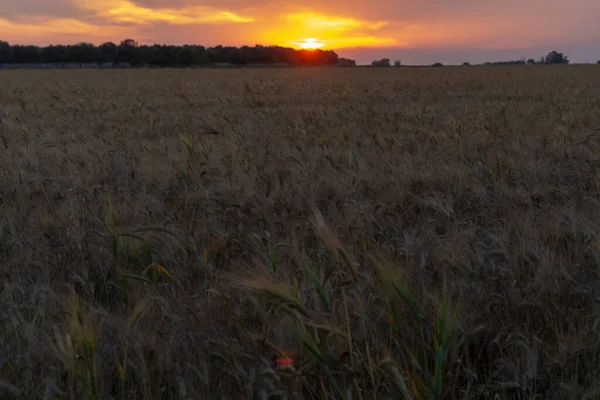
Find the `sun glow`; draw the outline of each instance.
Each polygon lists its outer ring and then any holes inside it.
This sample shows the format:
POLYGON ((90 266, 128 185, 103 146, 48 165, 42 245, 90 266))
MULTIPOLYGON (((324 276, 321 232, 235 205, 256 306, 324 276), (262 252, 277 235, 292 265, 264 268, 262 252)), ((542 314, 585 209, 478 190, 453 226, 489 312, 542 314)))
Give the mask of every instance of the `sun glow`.
POLYGON ((304 38, 303 41, 298 44, 300 48, 310 50, 319 49, 321 48, 326 44, 322 42, 315 38, 304 38))
POLYGON ((337 49, 353 47, 380 47, 387 46, 397 43, 395 39, 385 36, 379 36, 383 33, 382 29, 388 25, 387 21, 376 21, 358 19, 344 16, 330 15, 312 12, 300 12, 283 15, 271 25, 267 27, 260 33, 259 40, 300 49, 337 49))

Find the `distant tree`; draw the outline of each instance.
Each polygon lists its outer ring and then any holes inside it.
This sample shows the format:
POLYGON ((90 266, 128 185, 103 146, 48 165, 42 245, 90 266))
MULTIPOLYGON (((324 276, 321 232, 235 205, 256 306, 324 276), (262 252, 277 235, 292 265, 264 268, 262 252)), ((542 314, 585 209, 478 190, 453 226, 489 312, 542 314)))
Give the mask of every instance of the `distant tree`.
POLYGON ((600 60, 599 61, 598 59, 597 64, 600 65, 600 60))
POLYGON ((507 65, 525 65, 526 63, 527 62, 523 59, 521 60, 513 60, 505 61, 487 62, 483 64, 485 65, 505 66, 507 65))
POLYGON ((205 65, 210 64, 209 53, 208 51, 203 51, 205 52, 202 52, 199 58, 199 65, 205 65))
POLYGON ((120 46, 125 47, 137 47, 139 46, 137 42, 133 39, 126 39, 122 41, 121 40, 120 46))
POLYGON ((11 63, 13 62, 13 58, 12 49, 9 43, 5 41, 0 41, 0 63, 11 63))
POLYGON ((371 65, 374 67, 390 67, 391 65, 390 59, 386 58, 383 59, 374 61, 373 61, 371 65))
POLYGON ((105 42, 98 47, 99 53, 103 62, 113 63, 117 61, 118 57, 118 47, 115 43, 109 42, 105 42))
POLYGON ((146 63, 150 65, 161 66, 165 67, 168 66, 174 66, 177 62, 177 57, 179 56, 180 50, 179 46, 161 45, 155 45, 151 46, 142 46, 139 50, 144 61, 146 63))
POLYGON ((109 42, 104 43, 97 47, 89 43, 79 43, 75 45, 52 45, 44 47, 15 45, 11 46, 5 42, 0 41, 0 62, 29 63, 37 63, 41 62, 58 64, 68 62, 72 63, 117 62, 129 63, 135 65, 171 66, 182 65, 188 66, 215 63, 227 63, 240 65, 251 64, 275 64, 280 63, 290 65, 345 65, 356 66, 356 61, 347 59, 341 59, 334 51, 317 49, 313 50, 299 50, 277 46, 243 46, 239 48, 230 46, 218 46, 211 48, 195 45, 176 46, 172 45, 140 45, 133 39, 122 40, 119 45, 109 42))
POLYGON ((548 53, 548 54, 545 58, 545 63, 548 64, 569 64, 570 61, 569 61, 567 57, 562 54, 564 53, 560 53, 556 51, 552 51, 548 53))
POLYGON ((226 56, 225 58, 226 62, 236 65, 245 65, 249 62, 248 61, 244 56, 244 55, 240 49, 233 47, 228 47, 226 51, 226 56))
POLYGON ((531 59, 528 59, 526 63, 529 65, 533 65, 537 63, 536 62, 534 59, 530 58, 531 59))
POLYGON ((224 57, 224 49, 222 45, 218 45, 214 47, 209 51, 209 60, 212 62, 222 62, 222 61, 224 57))
POLYGON ((339 57, 334 51, 330 50, 326 50, 321 52, 321 50, 318 50, 318 52, 322 61, 321 63, 324 65, 336 65, 338 61, 339 57))
POLYGON ((435 63, 431 66, 436 67, 442 67, 443 65, 442 63, 438 62, 435 63))
POLYGON ((191 46, 183 46, 179 51, 176 59, 178 65, 186 66, 199 65, 199 53, 191 46))
POLYGON ((142 63, 138 56, 138 44, 135 40, 131 39, 126 39, 122 41, 118 47, 118 56, 117 61, 122 62, 130 63, 133 65, 138 65, 142 63))
POLYGON ((29 46, 15 45, 17 46, 12 46, 13 62, 18 63, 37 63, 41 62, 41 51, 39 47, 33 46, 29 46))
POLYGON ((25 62, 30 63, 37 63, 41 62, 41 53, 40 48, 32 45, 29 45, 24 47, 25 53, 25 62))
POLYGON ((394 67, 399 67, 403 64, 401 64, 401 60, 396 60, 394 63, 394 67))
MULTIPOLYGON (((153 60, 154 50, 153 46, 143 45, 139 46, 135 49, 136 58, 140 64, 149 65, 156 65, 152 62, 153 60)), ((117 54, 117 58, 116 58, 118 61, 118 52, 117 54)))
POLYGON ((66 53, 65 57, 66 61, 73 63, 90 63, 94 62, 99 61, 99 57, 95 47, 90 43, 86 43, 82 42, 75 45, 67 47, 66 53))
POLYGON ((354 60, 343 58, 338 58, 337 66, 348 67, 355 67, 356 65, 356 61, 354 60))
POLYGON ((462 66, 463 65, 464 66, 468 66, 472 65, 468 62, 463 62, 462 66))
POLYGON ((59 45, 56 46, 52 45, 51 46, 45 47, 41 49, 41 57, 43 62, 48 63, 62 63, 66 61, 67 46, 59 45))
POLYGON ((197 57, 197 61, 200 65, 205 64, 206 64, 206 57, 205 59, 206 53, 206 48, 203 46, 197 45, 193 45, 195 46, 192 46, 195 52, 197 57))
POLYGON ((263 63, 264 52, 262 48, 259 46, 252 47, 248 46, 242 46, 239 50, 240 56, 244 59, 246 64, 259 64, 263 63))

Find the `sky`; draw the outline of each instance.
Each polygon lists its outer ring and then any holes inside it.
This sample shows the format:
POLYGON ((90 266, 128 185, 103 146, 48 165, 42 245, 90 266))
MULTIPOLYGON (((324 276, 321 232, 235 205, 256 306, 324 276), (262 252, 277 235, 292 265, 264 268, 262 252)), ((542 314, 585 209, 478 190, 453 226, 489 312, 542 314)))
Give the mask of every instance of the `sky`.
POLYGON ((352 58, 363 64, 382 57, 400 61, 404 64, 414 64, 478 62, 526 58, 538 59, 552 50, 563 52, 574 62, 595 62, 600 59, 600 0, 289 0, 285 1, 267 0, 0 0, 0 39, 15 44, 32 44, 41 45, 86 42, 97 44, 107 41, 119 42, 129 37, 143 44, 200 44, 205 46, 226 45, 238 46, 259 44, 295 47, 312 46, 335 50, 340 56, 352 58))

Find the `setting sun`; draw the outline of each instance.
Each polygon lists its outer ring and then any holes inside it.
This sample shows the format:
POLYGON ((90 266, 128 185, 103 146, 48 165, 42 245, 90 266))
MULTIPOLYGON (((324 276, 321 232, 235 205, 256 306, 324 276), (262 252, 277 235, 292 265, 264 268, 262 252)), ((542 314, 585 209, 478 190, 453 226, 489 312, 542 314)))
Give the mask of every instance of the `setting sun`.
POLYGON ((265 42, 298 49, 321 49, 336 50, 344 48, 369 47, 388 47, 398 43, 396 39, 389 36, 381 30, 389 25, 388 21, 376 19, 372 20, 353 17, 325 14, 316 12, 297 12, 283 15, 269 25, 264 27, 259 34, 259 40, 265 42))
POLYGON ((303 39, 303 42, 299 43, 299 47, 303 49, 318 49, 323 47, 324 43, 315 38, 307 38, 303 39))

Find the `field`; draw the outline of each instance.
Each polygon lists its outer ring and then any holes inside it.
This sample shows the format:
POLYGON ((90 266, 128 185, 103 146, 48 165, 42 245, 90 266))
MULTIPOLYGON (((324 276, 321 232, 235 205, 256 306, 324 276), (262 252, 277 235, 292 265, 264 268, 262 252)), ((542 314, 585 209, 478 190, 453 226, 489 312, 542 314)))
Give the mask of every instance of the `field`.
POLYGON ((0 398, 43 399, 313 399, 409 399, 598 399, 600 390, 600 68, 593 66, 535 66, 360 69, 55 71, 0 71, 0 398))

